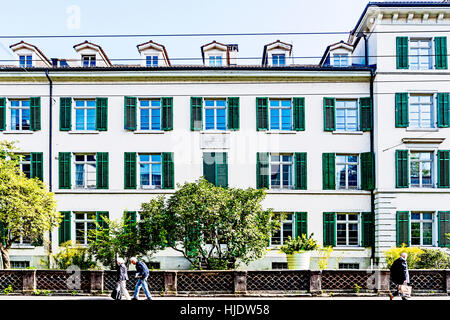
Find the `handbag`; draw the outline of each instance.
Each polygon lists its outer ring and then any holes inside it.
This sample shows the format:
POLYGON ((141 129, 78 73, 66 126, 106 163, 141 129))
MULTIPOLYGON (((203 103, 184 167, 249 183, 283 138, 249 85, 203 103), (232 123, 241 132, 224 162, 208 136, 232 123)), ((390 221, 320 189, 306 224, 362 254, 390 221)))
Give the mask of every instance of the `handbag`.
POLYGON ((116 286, 113 290, 111 294, 111 297, 115 300, 120 300, 122 299, 122 295, 121 288, 119 283, 118 282, 116 286))
POLYGON ((410 297, 412 292, 412 287, 407 285, 399 285, 398 290, 400 295, 406 297, 410 297))

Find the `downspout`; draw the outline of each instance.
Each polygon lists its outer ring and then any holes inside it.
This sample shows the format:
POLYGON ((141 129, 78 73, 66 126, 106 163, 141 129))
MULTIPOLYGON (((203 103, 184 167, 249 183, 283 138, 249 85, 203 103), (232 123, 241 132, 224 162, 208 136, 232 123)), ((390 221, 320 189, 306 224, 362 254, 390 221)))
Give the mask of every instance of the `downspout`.
MULTIPOLYGON (((49 187, 49 191, 52 192, 52 150, 53 140, 52 131, 53 109, 53 84, 52 80, 49 75, 49 69, 45 69, 45 74, 49 82, 49 142, 48 140, 49 146, 49 151, 48 158, 49 166, 48 164, 49 176, 49 181, 48 185, 49 187)), ((52 231, 49 231, 48 257, 48 261, 50 269, 52 267, 52 263, 51 259, 52 253, 52 231)))

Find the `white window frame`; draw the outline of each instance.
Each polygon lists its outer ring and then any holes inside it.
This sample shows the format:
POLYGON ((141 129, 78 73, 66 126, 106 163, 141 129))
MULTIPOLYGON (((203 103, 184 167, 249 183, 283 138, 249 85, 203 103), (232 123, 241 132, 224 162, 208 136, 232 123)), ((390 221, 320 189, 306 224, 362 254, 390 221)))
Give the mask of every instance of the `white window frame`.
MULTIPOLYGON (((421 37, 409 37, 408 46, 409 68, 409 70, 420 71, 427 70, 431 70, 435 69, 435 60, 433 52, 434 52, 434 43, 433 38, 421 37), (413 69, 412 66, 411 57, 416 55, 411 54, 412 48, 411 43, 414 42, 418 42, 416 41, 422 42, 427 41, 430 43, 429 48, 429 53, 428 57, 429 61, 429 68, 427 69, 421 69, 420 66, 420 57, 424 57, 419 54, 418 57, 418 69, 413 69)), ((419 47, 416 48, 420 48, 420 45, 419 47)))
POLYGON ((282 66, 286 66, 286 55, 285 53, 273 53, 271 56, 271 62, 272 66, 282 66), (280 56, 284 56, 284 61, 285 63, 282 65, 279 63, 280 57, 280 56), (274 59, 274 57, 277 57, 277 64, 275 64, 273 63, 274 59))
POLYGON ((209 55, 208 58, 208 65, 211 66, 223 66, 223 56, 221 55, 209 55), (216 63, 219 61, 220 61, 220 65, 216 63))
POLYGON ((361 247, 361 213, 359 212, 337 212, 336 215, 336 223, 335 227, 336 241, 336 247, 361 247), (349 230, 348 225, 351 224, 356 224, 357 226, 357 233, 358 235, 357 244, 349 244, 349 230), (345 245, 341 244, 338 244, 338 238, 337 234, 338 230, 338 224, 346 224, 346 237, 345 241, 346 243, 345 245), (338 215, 343 215, 347 216, 345 222, 341 220, 338 220, 338 215), (350 215, 355 215, 357 216, 357 220, 349 220, 348 217, 350 215))
POLYGON ((97 118, 96 109, 96 101, 95 99, 87 98, 74 98, 74 104, 72 110, 72 119, 74 119, 72 126, 72 130, 75 132, 90 132, 90 133, 99 131, 96 128, 92 129, 87 129, 87 110, 89 109, 94 109, 95 121, 96 124, 96 116, 97 118), (83 129, 77 129, 77 122, 76 111, 80 109, 84 109, 83 122, 83 129), (84 101, 86 104, 82 107, 76 105, 77 101, 84 101), (93 101, 95 102, 95 106, 87 106, 87 101, 93 101))
POLYGON ((72 224, 72 239, 74 239, 75 244, 78 244, 82 246, 86 246, 89 244, 88 239, 88 223, 94 223, 95 226, 96 218, 96 212, 88 211, 76 211, 71 214, 73 214, 73 218, 71 222, 72 224), (77 243, 77 228, 76 230, 77 223, 83 223, 84 225, 84 242, 82 243, 77 243), (83 219, 77 219, 76 216, 78 214, 82 214, 84 215, 83 219), (86 215, 91 214, 93 215, 93 219, 88 219, 86 215))
POLYGON ((409 220, 409 238, 411 246, 418 247, 433 247, 437 246, 438 236, 437 231, 438 233, 437 226, 437 217, 436 212, 430 211, 412 211, 408 214, 410 215, 409 220), (427 223, 431 222, 432 228, 432 233, 431 245, 424 245, 423 242, 423 223, 425 222, 427 223), (415 244, 412 244, 412 223, 414 222, 419 222, 420 224, 420 243, 419 245, 415 244), (423 219, 423 213, 427 214, 431 214, 432 216, 431 221, 426 219, 423 219), (418 220, 414 220, 413 222, 412 215, 413 214, 420 214, 420 219, 418 220))
POLYGON ((335 154, 335 180, 336 190, 360 190, 360 154, 335 154), (356 188, 349 188, 348 185, 348 165, 354 165, 356 164, 357 168, 357 184, 356 188), (345 174, 345 188, 340 188, 339 179, 339 175, 340 171, 336 170, 338 165, 345 165, 346 169, 345 174), (348 159, 349 156, 354 156, 358 157, 356 162, 357 163, 349 162, 348 159), (339 162, 338 164, 338 156, 345 156, 347 160, 343 163, 339 162))
POLYGON ((162 103, 160 98, 139 98, 138 101, 138 114, 137 125, 138 131, 147 132, 154 131, 152 132, 162 131, 162 103), (154 109, 159 109, 160 111, 160 116, 159 129, 152 129, 152 113, 154 109), (141 124, 142 114, 142 110, 144 109, 148 109, 149 111, 149 129, 142 129, 141 124), (149 101, 149 106, 141 106, 141 101, 149 101), (151 103, 153 101, 157 101, 161 104, 158 106, 152 106, 151 103))
POLYGON ((423 104, 418 104, 419 106, 419 126, 411 126, 411 121, 409 121, 408 128, 415 129, 433 129, 437 128, 437 96, 436 94, 428 93, 418 93, 414 92, 407 95, 409 95, 408 110, 408 118, 411 119, 411 105, 413 104, 411 101, 411 97, 414 96, 429 96, 431 99, 431 105, 430 109, 431 115, 430 114, 431 121, 430 119, 431 122, 429 127, 423 126, 421 126, 421 117, 420 106, 423 104))
POLYGON ((273 244, 272 242, 273 234, 271 235, 270 240, 270 247, 275 247, 282 246, 284 243, 283 233, 284 229, 284 224, 291 224, 292 228, 291 238, 294 238, 295 232, 295 213, 293 212, 282 212, 278 213, 274 213, 276 217, 281 218, 282 213, 283 214, 287 215, 291 215, 291 219, 287 219, 287 217, 282 221, 281 222, 280 229, 276 232, 280 232, 280 244, 273 244))
POLYGON ((84 54, 86 55, 81 55, 81 66, 83 67, 96 67, 97 65, 97 63, 96 54, 84 54), (88 58, 87 61, 88 61, 88 65, 86 66, 85 65, 86 58, 88 58), (94 65, 92 65, 92 61, 94 61, 94 65))
POLYGON ((30 167, 30 171, 29 169, 30 176, 28 178, 32 177, 31 176, 31 154, 29 153, 19 153, 21 154, 16 154, 20 156, 19 162, 20 170, 24 173, 26 172, 23 169, 23 165, 28 164, 30 167), (26 160, 25 157, 29 156, 29 160, 26 160))
POLYGON ((360 121, 359 116, 360 118, 359 111, 359 99, 336 99, 335 106, 335 115, 336 131, 341 132, 357 132, 360 130, 359 123, 360 121), (354 130, 349 130, 348 127, 348 119, 347 110, 351 110, 349 109, 355 110, 356 118, 356 129, 354 130), (345 128, 343 129, 338 129, 337 124, 337 109, 344 110, 344 117, 345 123, 344 121, 345 128), (353 102, 355 103, 355 107, 347 107, 347 102, 353 102), (344 107, 338 107, 338 103, 336 102, 344 102, 344 107))
POLYGON ((225 98, 206 98, 204 99, 203 100, 203 130, 209 132, 227 132, 228 130, 228 124, 227 99, 225 98), (219 129, 217 129, 217 110, 220 109, 224 109, 225 111, 225 130, 219 129), (213 109, 214 111, 214 129, 206 129, 206 109, 213 109), (222 107, 217 106, 217 101, 224 101, 226 106, 222 107), (214 106, 206 106, 206 101, 214 101, 214 106))
POLYGON ((7 126, 9 123, 9 130, 13 132, 26 132, 31 131, 31 106, 30 100, 25 98, 9 98, 8 101, 9 106, 8 111, 8 119, 6 119, 5 118, 7 126), (12 112, 13 108, 15 110, 19 110, 19 129, 14 129, 12 125, 12 112), (23 117, 23 110, 28 108, 29 112, 29 129, 23 129, 22 119, 23 117), (26 102, 24 101, 29 101, 30 105, 27 107, 22 106, 22 102, 26 102), (17 107, 12 105, 13 100, 14 101, 19 101, 19 106, 17 107))
POLYGON ((97 172, 97 154, 95 153, 74 153, 72 154, 73 158, 73 171, 72 169, 73 175, 72 181, 74 188, 74 189, 81 190, 96 189, 97 181, 96 182, 97 172), (89 167, 88 164, 95 164, 95 173, 91 173, 95 175, 95 183, 94 185, 89 187, 88 184, 88 175, 86 170, 86 166, 89 167), (79 164, 83 164, 83 170, 84 174, 83 182, 83 186, 77 186, 76 181, 77 183, 77 176, 76 165, 79 164), (87 158, 88 155, 92 155, 95 156, 95 161, 88 161, 87 158), (84 161, 78 161, 76 160, 76 156, 84 156, 84 161))
POLYGON ((145 56, 145 64, 148 68, 149 67, 159 66, 159 55, 151 54, 149 54, 145 56), (151 64, 148 64, 148 58, 151 57, 151 64), (156 65, 154 64, 154 60, 156 57, 156 65))
POLYGON ((26 68, 33 67, 33 54, 29 53, 30 54, 22 54, 18 55, 19 63, 19 67, 26 68), (20 60, 21 57, 25 57, 24 65, 21 65, 21 61, 20 60), (31 57, 31 63, 29 66, 28 63, 28 57, 31 57))
MULTIPOLYGON (((435 185, 437 181, 436 176, 437 170, 436 151, 434 150, 429 150, 411 149, 413 150, 408 150, 408 178, 410 188, 427 189, 433 188, 437 187, 435 185), (431 155, 431 161, 430 159, 431 164, 430 169, 431 167, 431 185, 429 186, 422 186, 422 171, 420 168, 419 175, 419 186, 413 185, 411 181, 412 176, 411 175, 412 171, 412 167, 411 163, 413 162, 412 158, 412 153, 430 153, 431 155)), ((416 159, 414 162, 429 162, 427 161, 416 161, 416 159)))
POLYGON ((290 153, 269 153, 269 189, 274 190, 289 190, 294 189, 295 185, 294 176, 294 154, 290 153), (280 186, 278 187, 273 187, 271 179, 272 175, 272 165, 279 165, 280 167, 280 186), (291 185, 285 186, 283 184, 283 169, 286 165, 290 165, 291 169, 291 173, 290 178, 291 185), (289 162, 283 161, 282 158, 284 156, 290 156, 292 160, 289 162), (278 161, 272 161, 272 156, 280 156, 280 160, 278 161))
POLYGON ((162 154, 160 153, 138 153, 138 157, 139 177, 139 184, 138 184, 140 189, 154 189, 154 190, 158 189, 162 189, 163 175, 162 177, 162 154), (160 186, 153 186, 151 176, 152 178, 152 164, 160 164, 161 166, 161 182, 160 186), (147 186, 141 184, 141 171, 140 167, 141 163, 145 164, 149 164, 149 185, 147 186), (153 162, 151 158, 152 158, 152 155, 158 155, 161 157, 161 161, 159 162, 153 162), (149 157, 149 161, 141 162, 141 158, 139 157, 142 155, 148 155, 149 157))
POLYGON ((268 105, 268 131, 275 132, 288 132, 293 131, 294 122, 293 111, 293 99, 291 98, 269 98, 268 105), (287 109, 289 108, 290 110, 290 117, 291 121, 290 128, 289 130, 283 130, 282 127, 282 114, 281 110, 283 109, 287 109), (280 129, 271 129, 271 109, 279 109, 280 111, 278 119, 280 125, 280 129), (280 101, 280 106, 274 107, 271 106, 271 101, 280 101), (281 103, 283 101, 290 101, 290 107, 282 106, 281 103))
POLYGON ((333 62, 333 66, 340 67, 347 67, 351 64, 349 64, 350 60, 349 59, 350 55, 347 53, 334 53, 332 56, 333 62), (345 57, 347 62, 347 64, 346 65, 342 65, 342 58, 345 57), (339 64, 335 64, 337 58, 338 62, 339 60, 339 64))

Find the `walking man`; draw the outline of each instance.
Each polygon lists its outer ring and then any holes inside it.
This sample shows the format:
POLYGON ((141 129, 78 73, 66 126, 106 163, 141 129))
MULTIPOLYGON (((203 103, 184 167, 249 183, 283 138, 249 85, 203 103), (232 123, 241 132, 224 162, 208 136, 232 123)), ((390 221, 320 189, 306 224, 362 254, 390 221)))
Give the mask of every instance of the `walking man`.
POLYGON ((125 295, 126 300, 131 300, 131 298, 126 288, 126 281, 129 280, 128 275, 127 269, 123 259, 118 257, 117 262, 117 263, 119 267, 117 271, 117 282, 119 285, 121 290, 121 294, 125 295))
POLYGON ((130 259, 131 263, 135 265, 136 267, 136 272, 137 270, 136 276, 138 279, 135 289, 133 300, 138 300, 138 298, 140 291, 141 286, 143 287, 147 300, 152 300, 150 292, 148 288, 147 277, 148 279, 149 274, 149 270, 145 263, 141 261, 139 261, 134 257, 130 259))
MULTIPOLYGON (((390 300, 393 300, 394 296, 398 296, 399 294, 399 286, 402 285, 406 285, 410 282, 409 275, 407 264, 407 254, 406 252, 402 252, 400 258, 394 261, 390 269, 391 278, 393 282, 397 285, 397 289, 393 294, 389 292, 390 300)), ((407 300, 407 298, 403 296, 402 297, 403 300, 407 300)))

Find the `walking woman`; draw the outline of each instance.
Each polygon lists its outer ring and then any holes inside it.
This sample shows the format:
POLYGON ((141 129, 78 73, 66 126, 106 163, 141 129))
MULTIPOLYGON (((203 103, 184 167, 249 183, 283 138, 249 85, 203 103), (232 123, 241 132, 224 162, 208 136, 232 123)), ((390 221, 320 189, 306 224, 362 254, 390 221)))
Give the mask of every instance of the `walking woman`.
POLYGON ((123 259, 118 257, 117 262, 117 263, 119 267, 117 270, 117 282, 120 286, 121 290, 121 294, 125 295, 126 300, 131 300, 131 298, 126 288, 126 281, 129 280, 128 275, 128 271, 123 259))

